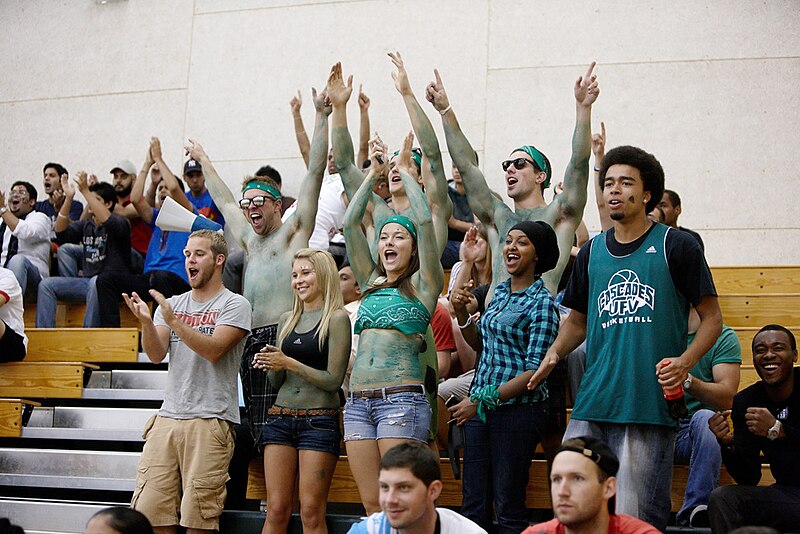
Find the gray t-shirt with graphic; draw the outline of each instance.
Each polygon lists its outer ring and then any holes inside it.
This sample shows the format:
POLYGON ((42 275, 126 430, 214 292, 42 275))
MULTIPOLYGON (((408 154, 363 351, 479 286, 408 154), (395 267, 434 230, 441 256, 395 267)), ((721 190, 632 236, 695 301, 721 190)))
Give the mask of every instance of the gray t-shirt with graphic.
MULTIPOLYGON (((158 415, 175 419, 218 418, 235 423, 240 423, 237 391, 237 375, 246 336, 215 364, 198 355, 182 342, 174 331, 170 331, 169 353, 170 357, 167 384, 164 401, 158 415)), ((245 298, 224 288, 205 303, 193 300, 190 292, 172 297, 168 300, 176 316, 196 330, 208 336, 213 335, 216 326, 225 325, 249 331, 251 324, 251 306, 245 298)), ((154 325, 167 327, 159 306, 154 316, 154 325)))

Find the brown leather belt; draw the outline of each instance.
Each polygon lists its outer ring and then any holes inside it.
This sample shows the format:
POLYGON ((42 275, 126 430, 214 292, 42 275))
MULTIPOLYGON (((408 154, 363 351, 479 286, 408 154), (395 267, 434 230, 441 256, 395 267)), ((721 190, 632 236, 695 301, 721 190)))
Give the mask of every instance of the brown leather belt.
POLYGON ((353 398, 365 398, 369 399, 384 398, 389 395, 399 393, 420 393, 425 394, 425 390, 423 384, 411 384, 409 385, 402 385, 370 390, 351 391, 349 396, 353 398))
POLYGON ((339 409, 294 409, 274 405, 268 409, 267 413, 270 415, 283 415, 299 417, 314 416, 335 416, 339 415, 339 409))

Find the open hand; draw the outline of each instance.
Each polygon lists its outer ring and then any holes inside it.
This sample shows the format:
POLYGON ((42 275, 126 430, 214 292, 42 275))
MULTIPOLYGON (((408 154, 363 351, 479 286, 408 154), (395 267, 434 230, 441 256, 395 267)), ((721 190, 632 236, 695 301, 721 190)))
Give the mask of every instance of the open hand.
POLYGON ((341 63, 337 62, 331 69, 327 83, 326 90, 331 102, 334 107, 345 107, 352 93, 352 75, 349 76, 346 85, 343 78, 341 63))
POLYGON ((394 81, 395 87, 401 95, 407 95, 412 94, 412 90, 410 84, 403 60, 399 51, 393 53, 389 51, 388 55, 391 59, 397 70, 391 74, 394 81))
POLYGON ((548 350, 541 362, 539 367, 528 382, 527 389, 531 391, 540 385, 549 375, 559 361, 558 355, 553 350, 548 350))
POLYGON ((86 171, 80 170, 82 171, 78 171, 76 178, 74 178, 74 181, 77 186, 78 191, 79 191, 83 194, 88 192, 89 188, 88 177, 86 171))
POLYGON ((162 159, 162 150, 159 138, 157 137, 151 137, 150 142, 150 154, 153 161, 158 161, 162 159))
POLYGON ((411 174, 410 170, 411 166, 411 158, 414 136, 413 131, 410 131, 404 140, 398 157, 397 166, 399 171, 410 176, 411 174))
POLYGON ((62 174, 60 178, 61 187, 65 195, 69 197, 74 197, 75 193, 75 189, 67 174, 62 174))
POLYGON ((147 305, 135 291, 130 296, 126 293, 121 294, 127 306, 138 320, 143 323, 151 320, 150 311, 147 305))
POLYGON ((172 308, 165 296, 156 290, 152 289, 148 291, 160 308, 162 316, 166 324, 172 328, 176 321, 178 320, 174 313, 172 308))

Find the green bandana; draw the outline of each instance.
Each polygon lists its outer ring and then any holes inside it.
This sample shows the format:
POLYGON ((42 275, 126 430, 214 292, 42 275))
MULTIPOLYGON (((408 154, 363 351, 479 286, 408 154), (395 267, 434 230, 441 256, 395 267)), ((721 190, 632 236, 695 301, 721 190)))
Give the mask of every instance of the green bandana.
POLYGON ((273 196, 274 200, 281 200, 281 195, 279 191, 275 188, 265 183, 255 180, 246 183, 244 188, 243 193, 249 190, 253 189, 257 189, 265 192, 273 196))
POLYGON ((491 384, 478 388, 476 392, 469 397, 472 401, 477 403, 477 414, 481 421, 485 423, 488 413, 495 410, 501 403, 499 396, 499 390, 497 386, 491 384))
POLYGON ((546 173, 546 179, 542 186, 547 189, 550 185, 552 172, 546 162, 544 155, 532 145, 527 145, 516 149, 511 152, 522 151, 529 155, 540 169, 546 173))
MULTIPOLYGON (((420 169, 421 171, 422 157, 421 151, 417 149, 418 150, 412 150, 411 155, 412 159, 416 165, 419 171, 420 169)), ((400 151, 398 150, 393 155, 394 158, 399 155, 400 151)))
POLYGON ((414 224, 409 218, 402 215, 393 215, 385 220, 381 228, 381 231, 388 223, 396 223, 402 225, 411 235, 416 242, 417 238, 417 233, 416 228, 414 224))

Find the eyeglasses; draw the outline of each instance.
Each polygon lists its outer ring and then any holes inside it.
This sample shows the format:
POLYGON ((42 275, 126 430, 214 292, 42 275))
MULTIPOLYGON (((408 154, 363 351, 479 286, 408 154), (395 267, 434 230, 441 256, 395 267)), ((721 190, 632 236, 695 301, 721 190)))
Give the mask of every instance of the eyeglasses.
POLYGON ((513 164, 516 169, 520 170, 524 168, 526 163, 529 163, 534 166, 534 162, 528 159, 520 157, 513 160, 507 160, 502 162, 501 166, 504 172, 513 164))
POLYGON ((276 200, 269 196, 257 196, 250 198, 243 198, 239 201, 239 205, 242 210, 249 209, 251 206, 256 207, 260 207, 264 205, 267 200, 274 201, 276 200))

